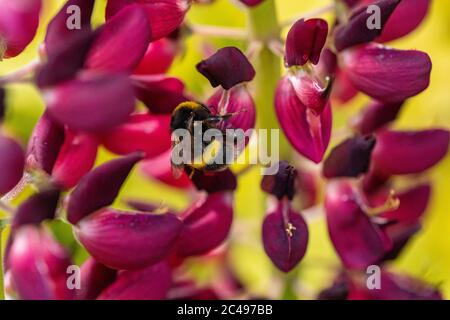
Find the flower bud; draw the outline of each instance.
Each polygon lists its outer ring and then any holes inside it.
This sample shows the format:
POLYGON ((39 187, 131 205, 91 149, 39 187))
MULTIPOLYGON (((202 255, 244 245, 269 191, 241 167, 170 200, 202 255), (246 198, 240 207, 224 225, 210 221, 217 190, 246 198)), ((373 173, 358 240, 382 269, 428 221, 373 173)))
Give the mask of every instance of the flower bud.
POLYGON ((414 50, 399 50, 386 47, 379 45, 372 44, 343 52, 341 67, 347 75, 353 86, 362 92, 377 100, 388 103, 397 103, 403 101, 420 93, 429 86, 432 63, 428 54, 414 50))
POLYGON ((65 139, 64 127, 53 121, 46 111, 41 117, 36 125, 29 141, 27 156, 27 169, 30 170, 38 169, 42 170, 48 174, 51 174, 52 170, 65 139))
POLYGON ((126 212, 106 208, 88 216, 79 222, 75 230, 75 234, 80 242, 92 256, 99 262, 111 268, 129 270, 143 268, 161 261, 166 258, 176 243, 182 227, 182 223, 174 214, 154 214, 138 212, 126 212))
MULTIPOLYGON (((261 182, 261 186, 262 190, 277 197, 279 201, 286 196, 291 201, 296 193, 295 186, 296 188, 297 170, 286 161, 281 161, 273 166, 278 166, 278 170, 275 174, 269 175, 264 175, 264 176, 261 182)), ((269 169, 273 171, 273 168, 269 169)))
POLYGON ((233 196, 231 192, 211 193, 207 198, 196 203, 182 214, 182 218, 184 226, 177 244, 177 254, 182 257, 205 254, 218 246, 225 240, 229 233, 231 226, 233 215, 233 196))
POLYGON ((172 278, 171 271, 167 264, 163 262, 143 269, 130 271, 124 271, 120 272, 116 280, 99 295, 97 299, 100 300, 160 300, 165 299, 172 283, 172 278))
POLYGON ((202 61, 196 66, 198 71, 209 80, 210 83, 214 88, 220 85, 226 90, 230 89, 234 86, 243 82, 251 81, 255 76, 255 70, 244 54, 236 47, 225 47, 220 49, 214 54, 207 59, 202 61))
POLYGON ((74 225, 85 216, 113 203, 119 192, 124 182, 135 164, 143 158, 143 153, 137 152, 124 157, 112 160, 99 166, 84 176, 71 194, 69 200, 67 208, 67 219, 74 225))
POLYGON ((0 175, 0 195, 6 194, 18 184, 22 178, 24 170, 25 163, 25 159, 24 152, 21 146, 13 139, 0 134, 0 167, 2 171, 0 175))
POLYGON ((63 144, 52 170, 52 179, 57 185, 65 189, 69 189, 75 186, 85 174, 91 170, 94 165, 97 156, 98 142, 97 138, 92 135, 80 133, 74 133, 67 129, 66 129, 64 145, 63 144))
POLYGON ((315 163, 319 163, 322 159, 330 141, 332 124, 331 106, 328 104, 320 115, 314 115, 311 110, 306 107, 299 99, 289 79, 285 77, 281 79, 276 90, 275 101, 275 108, 279 122, 287 138, 296 150, 301 154, 315 163))
POLYGON ((448 151, 450 139, 450 135, 447 130, 433 129, 435 130, 411 131, 391 131, 387 130, 382 132, 377 135, 377 144, 373 152, 372 159, 375 168, 382 173, 386 175, 395 175, 419 173, 432 167, 442 160, 448 151))
POLYGON ((39 225, 43 221, 47 219, 53 219, 55 215, 60 196, 60 190, 53 188, 36 193, 20 204, 13 218, 11 225, 12 229, 16 229, 21 226, 30 224, 33 225, 39 225))
POLYGON ((33 39, 36 33, 39 23, 39 18, 41 7, 41 0, 31 0, 25 1, 9 0, 5 0, 1 2, 0 21, 0 61, 4 58, 11 58, 20 54, 28 45, 33 39))
POLYGON ((285 64, 287 67, 296 66, 302 66, 309 61, 313 64, 318 64, 322 49, 325 44, 328 33, 328 25, 326 21, 322 19, 310 19, 308 20, 300 19, 292 26, 287 35, 286 44, 285 64))
POLYGON ((273 212, 269 213, 264 220, 262 233, 264 248, 266 253, 275 265, 283 272, 289 272, 298 264, 305 254, 308 242, 308 228, 302 216, 291 208, 286 199, 278 204, 277 209, 273 212))
POLYGON ((147 113, 135 113, 130 116, 128 121, 122 125, 117 127, 106 133, 102 137, 102 144, 110 151, 116 154, 123 155, 129 154, 133 152, 141 151, 145 153, 145 158, 153 158, 171 149, 171 138, 169 129, 170 125, 170 115, 154 115, 147 113))
POLYGON ((369 6, 366 6, 359 8, 353 12, 348 23, 340 25, 336 28, 334 36, 336 49, 339 51, 361 44, 368 43, 376 39, 381 33, 389 18, 400 2, 400 0, 380 0, 370 4, 378 7, 380 15, 379 20, 380 25, 373 28, 368 27, 374 13, 371 11, 369 6))
POLYGON ((355 178, 365 173, 369 170, 371 155, 376 143, 376 140, 374 136, 355 136, 357 137, 349 138, 334 148, 324 163, 323 168, 323 174, 325 178, 349 177, 353 177, 355 178))

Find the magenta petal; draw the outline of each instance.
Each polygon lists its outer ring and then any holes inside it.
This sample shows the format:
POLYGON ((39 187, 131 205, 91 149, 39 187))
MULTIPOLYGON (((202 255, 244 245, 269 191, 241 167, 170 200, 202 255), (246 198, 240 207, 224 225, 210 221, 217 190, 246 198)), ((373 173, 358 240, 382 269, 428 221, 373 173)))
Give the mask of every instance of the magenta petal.
POLYGON ((277 89, 275 99, 275 107, 278 119, 286 136, 295 149, 301 154, 315 163, 319 163, 322 159, 329 143, 331 135, 332 119, 331 108, 328 103, 321 115, 315 116, 312 111, 305 107, 298 98, 295 91, 288 78, 284 77, 280 82, 277 89))
POLYGON ((146 160, 142 162, 141 167, 142 172, 148 177, 159 181, 176 188, 187 189, 192 187, 192 183, 188 176, 183 172, 181 177, 177 178, 173 177, 173 172, 171 164, 171 150, 170 150, 152 159, 146 160))
POLYGON ((47 109, 50 116, 56 121, 62 124, 68 125, 71 129, 92 132, 98 132, 107 130, 126 121, 129 115, 134 109, 135 105, 133 89, 127 75, 117 74, 84 74, 83 77, 63 83, 55 87, 49 88, 44 90, 44 97, 47 103, 47 109))
POLYGON ((146 113, 138 113, 130 115, 128 122, 111 130, 102 136, 102 144, 110 151, 117 154, 124 155, 138 151, 144 152, 146 157, 151 158, 155 157, 171 149, 170 122, 170 115, 154 115, 146 113))
POLYGON ((124 157, 112 160, 101 165, 84 176, 70 196, 67 209, 67 216, 69 221, 74 225, 85 216, 113 203, 125 181, 135 164, 143 158, 143 153, 137 152, 124 157))
POLYGON ((13 285, 21 299, 28 300, 36 300, 71 299, 73 296, 73 292, 67 288, 67 267, 72 264, 67 251, 49 235, 32 226, 27 226, 19 229, 15 236, 9 255, 9 263, 12 276, 13 285))
POLYGON ((380 172, 386 175, 395 175, 419 173, 430 168, 438 163, 447 153, 449 146, 450 135, 447 130, 443 130, 435 129, 436 130, 412 131, 383 131, 377 135, 377 144, 373 152, 372 160, 375 168, 380 172))
POLYGON ((76 134, 66 129, 65 140, 61 148, 60 152, 53 167, 51 174, 54 182, 59 186, 65 189, 69 189, 75 186, 85 174, 91 170, 94 165, 97 156, 97 152, 99 143, 96 137, 88 134, 76 134))
POLYGON ((159 264, 135 271, 124 271, 119 274, 115 282, 103 291, 98 298, 100 300, 158 300, 165 299, 172 283, 171 271, 169 267, 166 263, 159 263, 159 264))
POLYGON ((241 129, 245 131, 254 128, 256 120, 256 108, 251 94, 245 86, 236 86, 229 90, 229 97, 228 102, 221 106, 221 101, 224 90, 221 88, 216 91, 213 96, 208 99, 207 104, 213 114, 217 114, 236 113, 228 119, 221 122, 219 125, 222 129, 241 129))
POLYGON ((325 203, 326 214, 329 234, 336 251, 346 267, 354 269, 363 269, 370 265, 377 263, 391 247, 391 243, 379 227, 371 221, 369 217, 360 207, 356 199, 359 197, 355 193, 351 184, 345 181, 336 181, 330 183, 327 189, 325 203))
POLYGON ((11 58, 16 56, 22 52, 34 38, 39 24, 39 17, 41 6, 41 0, 30 0, 26 1, 10 0, 4 0, 1 2, 0 19, 0 60, 3 58, 11 58))
POLYGON ((385 26, 381 36, 377 38, 376 42, 388 42, 402 37, 414 31, 423 21, 427 15, 428 12, 431 5, 431 0, 409 0, 405 1, 401 1, 397 8, 391 16, 385 26))
POLYGON ((146 52, 151 36, 151 32, 145 11, 141 6, 135 5, 126 7, 106 23, 102 28, 98 37, 92 47, 87 58, 86 65, 88 69, 102 70, 115 72, 126 71, 132 71, 138 64, 146 52))
POLYGON ((181 103, 190 99, 184 94, 185 86, 183 82, 176 78, 163 75, 149 75, 147 76, 134 76, 131 78, 135 89, 137 98, 143 102, 152 113, 163 114, 171 114, 174 109, 181 103))
POLYGON ((286 43, 285 65, 288 67, 295 66, 302 66, 309 61, 314 64, 318 64, 322 49, 325 44, 328 33, 328 25, 326 21, 322 19, 311 19, 307 20, 301 19, 292 26, 287 36, 286 43))
POLYGON ((170 252, 174 246, 182 228, 182 223, 174 214, 165 214, 157 215, 148 213, 130 212, 119 211, 107 208, 90 215, 79 222, 75 231, 76 235, 80 242, 93 257, 99 262, 109 267, 116 269, 123 269, 127 270, 143 268, 156 263, 164 259, 170 252))
POLYGON ((333 81, 333 86, 331 94, 331 100, 339 103, 344 104, 353 99, 359 92, 354 86, 351 82, 347 74, 341 70, 338 70, 335 77, 333 81))
POLYGON ((33 195, 23 202, 21 204, 18 208, 13 218, 11 225, 12 229, 16 229, 21 226, 29 224, 34 225, 39 225, 43 221, 47 219, 52 219, 55 217, 56 211, 60 196, 60 190, 54 188, 50 188, 52 189, 42 191, 37 193, 33 195))
POLYGON ((359 90, 377 100, 385 102, 401 102, 422 92, 428 87, 430 80, 430 75, 432 64, 429 56, 423 52, 412 50, 398 50, 378 45, 369 45, 358 49, 350 50, 345 52, 342 66, 354 86, 359 90))
POLYGON ((250 81, 255 77, 255 70, 245 55, 236 47, 225 47, 220 49, 213 55, 197 64, 196 68, 201 74, 207 78, 213 87, 221 86, 227 90, 240 83, 250 81))
POLYGON ((368 43, 376 39, 381 33, 389 18, 400 2, 400 0, 381 0, 377 1, 371 1, 370 5, 377 5, 380 11, 380 28, 369 29, 368 24, 371 18, 374 14, 372 11, 368 10, 368 6, 364 6, 356 10, 352 15, 348 23, 337 26, 334 36, 336 49, 339 51, 361 44, 368 43))
POLYGON ((99 294, 116 280, 117 270, 111 269, 99 263, 91 257, 82 264, 80 271, 81 276, 80 283, 80 290, 77 290, 76 295, 76 300, 91 300, 96 299, 99 294))
POLYGON ((233 215, 233 196, 231 192, 224 192, 220 193, 212 193, 205 199, 195 204, 185 212, 182 215, 184 226, 177 245, 177 254, 184 257, 204 254, 220 245, 225 240, 229 233, 231 226, 233 215))
POLYGON ((48 25, 45 40, 45 50, 48 56, 51 56, 60 50, 61 46, 64 46, 67 41, 72 37, 76 36, 80 33, 91 30, 91 17, 95 0, 68 0, 48 25), (69 29, 67 25, 69 16, 78 11, 73 11, 74 6, 78 6, 80 15, 80 29, 69 29))
POLYGON ((137 3, 144 9, 145 9, 150 25, 152 36, 151 40, 154 41, 167 36, 181 25, 184 19, 184 17, 190 6, 190 2, 186 0, 108 0, 106 11, 107 20, 108 20, 115 15, 120 13, 123 8, 130 4, 137 3))
POLYGON ((167 72, 172 64, 175 57, 178 52, 178 46, 176 40, 169 38, 163 38, 154 42, 150 43, 144 56, 141 60, 139 64, 132 73, 138 75, 163 74, 167 72))
POLYGON ((16 141, 11 138, 4 136, 0 134, 0 166, 1 170, 0 179, 0 196, 8 192, 16 186, 22 178, 25 164, 25 157, 24 152, 22 148, 16 141))
POLYGON ((325 178, 349 177, 357 177, 367 172, 369 168, 370 164, 371 155, 376 143, 376 140, 374 136, 355 136, 357 137, 349 138, 334 148, 324 163, 323 168, 323 174, 325 178))
POLYGON ((309 233, 306 223, 300 214, 291 209, 288 202, 280 202, 276 210, 268 214, 264 220, 262 232, 263 242, 265 251, 275 265, 283 272, 288 272, 294 268, 301 260, 305 254, 307 249, 309 233), (285 214, 282 210, 286 210, 285 214))
POLYGON ((29 142, 27 153, 27 168, 32 170, 37 168, 44 171, 49 174, 51 174, 54 165, 64 141, 64 128, 49 117, 46 111, 39 120, 35 127, 29 142))
POLYGON ((396 119, 403 105, 403 102, 390 104, 376 101, 373 101, 354 118, 351 122, 351 126, 356 129, 359 133, 364 135, 372 133, 387 125, 396 119))

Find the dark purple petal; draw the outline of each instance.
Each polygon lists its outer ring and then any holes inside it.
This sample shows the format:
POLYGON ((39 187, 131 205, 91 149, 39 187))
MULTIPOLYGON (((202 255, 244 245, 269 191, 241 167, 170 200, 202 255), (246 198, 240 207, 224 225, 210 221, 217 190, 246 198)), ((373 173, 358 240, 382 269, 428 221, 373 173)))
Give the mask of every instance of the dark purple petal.
POLYGON ((74 225, 85 216, 113 203, 126 179, 136 163, 143 158, 143 153, 137 152, 105 163, 96 168, 84 176, 70 196, 67 209, 67 216, 69 221, 74 225))
POLYGON ((13 218, 11 225, 12 229, 16 229, 21 226, 26 225, 39 225, 43 221, 47 219, 52 219, 55 217, 56 211, 60 196, 60 190, 54 188, 50 188, 50 189, 39 192, 33 195, 23 202, 21 204, 18 208, 13 218))
POLYGON ((39 23, 39 17, 41 6, 41 0, 30 0, 26 1, 10 0, 3 0, 1 3, 0 18, 0 61, 4 58, 11 58, 20 54, 28 45, 33 39, 36 33, 39 23))
MULTIPOLYGON (((227 168, 227 169, 222 171, 216 172, 204 172, 196 170, 191 179, 194 184, 198 190, 203 190, 209 193, 228 191, 234 191, 237 187, 237 179, 231 170, 227 168)), ((186 167, 186 171, 189 176, 191 175, 192 169, 186 167)))
POLYGON ((430 75, 432 64, 430 58, 426 53, 414 50, 398 50, 378 45, 370 45, 358 49, 346 51, 343 58, 343 68, 353 85, 359 90, 373 98, 380 101, 393 103, 403 101, 420 93, 428 87, 430 80, 430 75))
POLYGON ((135 3, 138 3, 146 12, 152 33, 152 37, 151 40, 154 41, 167 36, 181 25, 184 19, 186 13, 190 7, 190 1, 186 0, 108 0, 106 11, 106 16, 108 20, 119 12, 128 5, 135 3))
POLYGON ((0 179, 0 196, 8 192, 16 186, 22 178, 25 164, 25 157, 24 152, 21 146, 16 141, 11 138, 7 137, 3 135, 0 135, 0 166, 1 170, 0 179))
POLYGON ((111 268, 129 270, 142 268, 156 263, 166 258, 175 245, 183 225, 179 218, 172 214, 163 214, 159 215, 147 213, 135 212, 125 212, 107 208, 90 215, 79 222, 75 230, 75 233, 80 242, 92 256, 99 262, 111 268))
POLYGON ((234 114, 228 119, 224 120, 219 123, 219 127, 222 129, 241 129, 244 131, 255 127, 256 117, 256 108, 251 94, 245 86, 236 86, 228 91, 229 97, 227 102, 221 103, 222 98, 224 91, 221 87, 208 99, 207 104, 213 114, 218 114, 222 115, 227 113, 234 114))
POLYGON ((98 298, 100 300, 158 300, 165 299, 172 283, 171 270, 165 262, 139 270, 133 271, 124 271, 119 274, 115 282, 103 291, 98 298))
POLYGON ((129 114, 134 110, 135 105, 133 88, 127 76, 123 74, 86 74, 74 80, 65 82, 55 87, 44 90, 44 97, 47 103, 47 109, 49 114, 53 119, 61 124, 65 124, 74 130, 93 132, 99 132, 107 130, 124 122, 128 119, 129 114))
POLYGON ((291 209, 287 200, 280 203, 275 211, 268 214, 264 220, 262 232, 263 242, 265 251, 277 268, 284 272, 289 272, 298 264, 305 254, 307 249, 309 233, 306 223, 300 214, 291 209))
POLYGON ((398 275, 387 272, 382 272, 380 282, 380 290, 369 290, 365 282, 351 286, 348 298, 350 300, 442 300, 443 298, 441 294, 437 289, 414 278, 402 275, 398 275))
POLYGON ((96 299, 99 294, 116 280, 117 270, 111 269, 99 263, 91 257, 86 260, 81 267, 80 272, 81 277, 80 282, 80 290, 77 290, 76 295, 76 300, 91 300, 96 299))
POLYGON ((136 92, 137 98, 143 102, 152 113, 161 114, 171 114, 174 109, 181 103, 190 100, 184 92, 185 90, 185 86, 183 82, 177 78, 161 75, 150 75, 146 76, 133 76, 131 79, 136 92))
POLYGON ((378 130, 382 128, 392 122, 396 119, 403 105, 403 102, 395 103, 384 103, 376 101, 373 101, 358 114, 355 118, 351 120, 351 126, 357 130, 360 134, 364 135, 373 133, 378 130))
POLYGON ((322 49, 324 47, 328 33, 328 25, 326 21, 322 19, 311 19, 307 20, 301 19, 296 22, 291 28, 287 36, 286 43, 285 64, 287 67, 296 66, 303 66, 306 62, 311 61, 312 64, 318 64, 322 49))
POLYGON ((251 81, 255 76, 255 70, 244 54, 236 47, 225 47, 221 49, 207 59, 202 61, 196 66, 198 71, 207 78, 213 87, 216 87, 220 85, 226 90, 228 90, 239 83, 251 81))
MULTIPOLYGON (((296 169, 292 166, 286 161, 280 161, 272 166, 278 166, 278 169, 276 173, 269 175, 265 175, 261 181, 261 186, 262 190, 277 197, 280 201, 285 196, 290 200, 292 200, 296 192, 296 185, 297 173, 296 169)), ((275 168, 271 168, 272 173, 275 168)))
POLYGON ((55 85, 74 78, 78 72, 82 69, 91 46, 97 36, 97 32, 92 32, 89 30, 85 30, 82 32, 78 33, 58 47, 48 58, 47 63, 40 67, 36 76, 36 81, 39 87, 43 88, 55 85))
POLYGON ((355 136, 357 137, 349 138, 334 148, 324 163, 323 168, 323 174, 325 178, 350 177, 357 177, 367 172, 369 168, 370 164, 371 155, 376 143, 376 140, 374 136, 355 136))
POLYGON ((177 244, 177 254, 183 257, 204 254, 220 245, 225 240, 229 233, 231 226, 233 215, 233 196, 231 192, 225 192, 221 193, 211 193, 206 199, 194 204, 194 205, 181 215, 184 223, 184 227, 177 244))
POLYGON ((51 174, 54 165, 64 141, 65 134, 64 133, 64 127, 54 121, 49 117, 47 112, 45 112, 36 125, 29 142, 27 154, 27 168, 32 170, 36 169, 44 170, 47 174, 51 174))
POLYGON ((353 189, 352 185, 346 181, 334 181, 329 184, 326 193, 325 205, 328 228, 329 235, 336 251, 345 266, 352 269, 363 269, 370 265, 377 263, 391 247, 391 243, 379 226, 373 223, 369 217, 361 208, 358 200, 358 196, 353 189))
POLYGON ((121 155, 129 154, 133 152, 141 151, 145 153, 145 157, 152 158, 157 156, 171 149, 170 120, 170 115, 156 115, 145 113, 137 113, 131 115, 126 123, 113 129, 102 136, 102 144, 111 152, 121 155))
POLYGON ((63 299, 65 300, 73 298, 73 291, 69 290, 66 285, 67 277, 67 267, 72 264, 69 257, 69 253, 49 235, 32 226, 26 226, 19 229, 15 234, 13 243, 9 253, 9 262, 13 285, 20 298, 26 300, 46 300, 63 299))
POLYGON ((428 12, 431 5, 431 0, 409 0, 405 1, 401 1, 397 8, 391 16, 386 24, 380 37, 377 38, 376 42, 388 42, 402 37, 412 32, 421 24, 427 15, 428 12))
POLYGON ((105 24, 102 28, 98 37, 95 41, 91 49, 87 58, 86 65, 88 69, 102 70, 115 72, 126 71, 132 71, 139 63, 146 51, 151 38, 151 32, 145 11, 140 5, 131 5, 122 10, 105 24))
POLYGON ((449 145, 450 135, 447 130, 443 130, 435 129, 436 130, 412 131, 391 131, 387 130, 382 132, 377 135, 377 144, 373 152, 372 160, 375 168, 382 173, 389 175, 395 175, 419 173, 430 168, 438 163, 447 153, 449 145))
POLYGON ((380 11, 379 21, 380 23, 380 28, 376 27, 372 29, 368 28, 371 18, 375 13, 368 9, 369 6, 364 6, 356 10, 352 15, 348 23, 340 25, 336 28, 334 36, 335 41, 334 41, 336 49, 339 51, 361 44, 368 43, 376 39, 381 33, 389 18, 400 2, 400 0, 380 0, 372 3, 372 5, 376 5, 380 11))
POLYGON ((48 56, 51 56, 60 50, 61 46, 64 46, 71 37, 76 37, 79 33, 83 33, 91 30, 91 17, 95 0, 68 0, 48 25, 44 43, 45 45, 45 50, 48 56), (68 29, 68 22, 75 22, 67 19, 73 15, 79 13, 80 29, 76 28, 72 29, 68 29), (73 6, 77 6, 79 10, 73 10, 73 6))
POLYGON ((288 139, 295 149, 301 154, 315 163, 321 162, 330 140, 332 124, 332 119, 331 108, 328 103, 321 115, 317 116, 309 109, 305 107, 299 99, 289 79, 285 77, 280 82, 277 89, 275 99, 275 107, 278 119, 282 128, 288 139))

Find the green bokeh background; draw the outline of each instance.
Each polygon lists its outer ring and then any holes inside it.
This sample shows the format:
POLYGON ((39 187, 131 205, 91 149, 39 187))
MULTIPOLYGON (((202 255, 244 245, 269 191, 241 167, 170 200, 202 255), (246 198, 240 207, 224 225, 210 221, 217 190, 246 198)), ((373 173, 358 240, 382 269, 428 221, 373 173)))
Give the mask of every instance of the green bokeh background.
MULTIPOLYGON (((310 221, 310 242, 306 257, 292 275, 283 275, 275 269, 263 252, 260 236, 260 228, 264 213, 264 205, 257 190, 260 182, 259 169, 254 169, 240 178, 236 199, 236 217, 230 238, 228 260, 232 269, 252 294, 278 298, 313 298, 316 292, 330 283, 339 265, 329 241, 320 208, 310 221), (289 290, 285 288, 285 283, 290 283, 289 290)), ((395 125, 398 129, 415 129, 435 127, 450 128, 450 92, 449 87, 450 65, 450 1, 434 0, 431 11, 425 22, 415 32, 391 45, 397 48, 422 50, 430 54, 433 62, 431 85, 427 91, 408 101, 395 125)), ((395 270, 419 277, 442 289, 446 298, 450 298, 450 158, 448 155, 440 164, 424 175, 433 182, 433 197, 427 212, 423 229, 410 243, 404 252, 391 267, 395 270)), ((35 123, 43 111, 44 105, 37 90, 29 85, 8 85, 8 111, 6 119, 6 129, 25 144, 35 123)), ((170 73, 184 79, 188 89, 199 97, 205 97, 211 92, 206 81, 195 71, 195 64, 200 61, 209 50, 226 45, 242 46, 243 42, 218 39, 207 39, 195 35, 187 38, 184 54, 176 60, 170 73)), ((121 193, 121 198, 147 199, 182 209, 189 203, 189 195, 147 179, 136 169, 121 193)), ((245 27, 246 19, 244 8, 229 0, 217 0, 213 5, 194 5, 186 17, 189 22, 222 26, 245 27)), ((39 32, 35 40, 20 57, 0 62, 0 76, 18 68, 37 58, 38 47, 43 38, 48 20, 63 3, 59 0, 44 0, 45 5, 39 32)), ((278 18, 282 21, 327 4, 332 0, 301 1, 277 0, 278 18)), ((61 220, 50 225, 58 238, 73 251, 76 262, 81 263, 87 254, 77 244, 72 235, 71 228, 61 220)), ((189 262, 190 273, 204 284, 217 278, 217 261, 213 259, 193 260, 189 262)), ((361 96, 344 108, 335 108, 335 129, 342 127, 350 115, 363 106, 368 98, 361 96)), ((94 21, 96 25, 102 23, 105 0, 97 0, 94 21)), ((109 159, 112 155, 102 149, 98 158, 99 163, 109 159)), ((401 185, 408 185, 414 179, 402 179, 401 185)), ((123 207, 119 199, 116 206, 123 207)), ((16 202, 27 195, 28 190, 16 202)))

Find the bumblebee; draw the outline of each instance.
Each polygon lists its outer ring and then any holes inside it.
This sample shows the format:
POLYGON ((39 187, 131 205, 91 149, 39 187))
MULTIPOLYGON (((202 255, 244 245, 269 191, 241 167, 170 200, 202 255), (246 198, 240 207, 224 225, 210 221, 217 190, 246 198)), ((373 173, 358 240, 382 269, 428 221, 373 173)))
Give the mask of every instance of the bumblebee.
POLYGON ((219 127, 220 122, 229 118, 235 114, 230 113, 223 115, 213 115, 209 108, 202 104, 196 102, 188 101, 182 103, 176 107, 172 113, 170 127, 172 134, 172 156, 171 158, 172 170, 175 177, 179 177, 184 168, 192 176, 196 170, 207 172, 215 172, 223 170, 227 167, 226 160, 226 156, 227 152, 234 152, 229 148, 234 148, 234 145, 230 146, 228 142, 234 139, 227 139, 227 133, 219 127), (177 129, 183 129, 190 135, 188 144, 183 146, 190 149, 191 155, 189 160, 182 163, 174 163, 174 153, 177 146, 183 142, 184 136, 177 134, 177 129), (212 138, 211 141, 204 141, 203 139, 205 132, 210 129, 215 129, 219 130, 222 136, 221 141, 212 138), (201 148, 195 148, 195 137, 195 132, 201 132, 201 148), (197 126, 201 126, 201 131, 198 131, 197 126))

